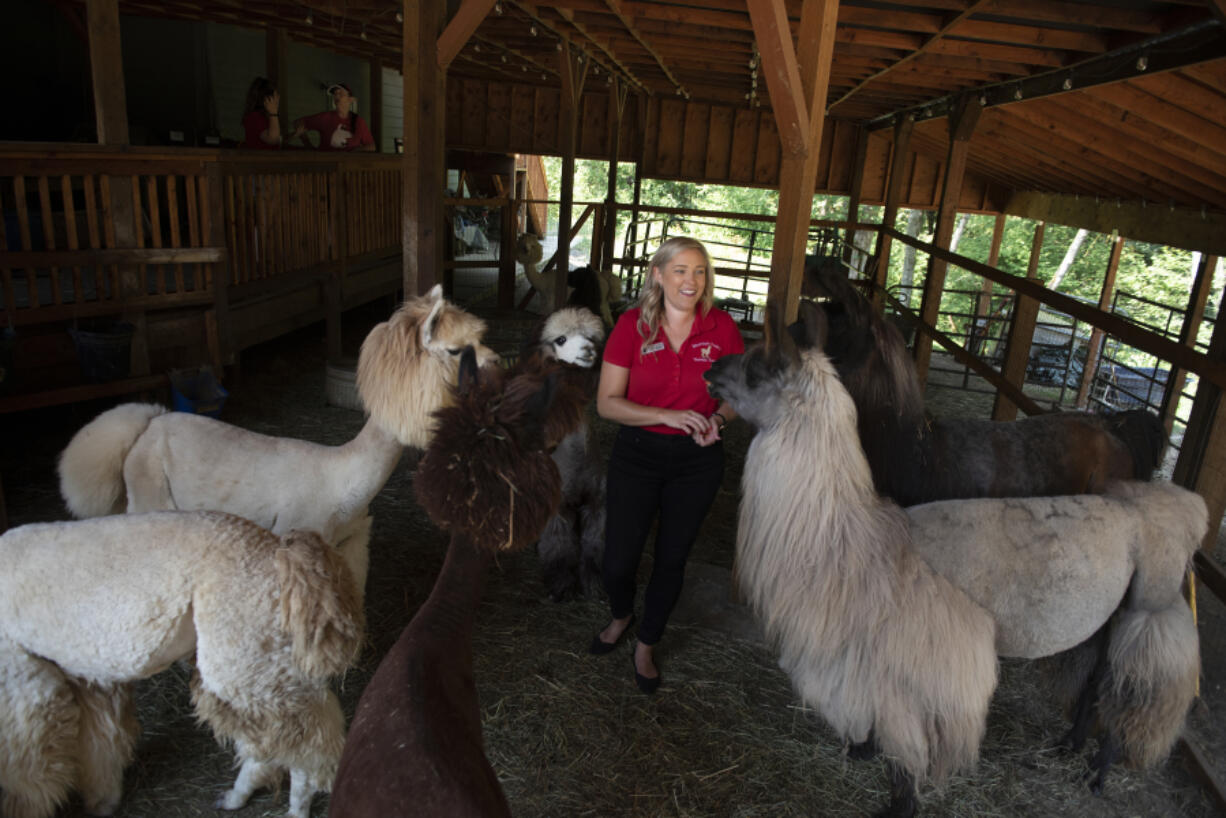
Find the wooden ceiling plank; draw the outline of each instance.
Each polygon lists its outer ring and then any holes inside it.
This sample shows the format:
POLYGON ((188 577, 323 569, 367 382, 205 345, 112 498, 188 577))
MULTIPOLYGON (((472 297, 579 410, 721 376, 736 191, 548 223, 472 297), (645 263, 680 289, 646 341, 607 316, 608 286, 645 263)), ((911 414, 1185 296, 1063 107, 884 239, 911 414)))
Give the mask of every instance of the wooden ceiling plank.
POLYGON ((960 19, 955 30, 949 33, 965 38, 1009 44, 1096 54, 1107 52, 1110 46, 1105 35, 1076 31, 1069 31, 971 19, 960 19))
POLYGON ((1076 97, 1076 105, 1081 109, 1094 112, 1099 119, 1109 120, 1110 126, 1122 134, 1141 140, 1153 150, 1165 150, 1218 174, 1226 176, 1226 141, 1217 142, 1218 150, 1211 149, 1178 132, 1167 127, 1162 117, 1148 117, 1114 104, 1092 92, 1086 92, 1076 97))
POLYGON ((935 31, 931 37, 916 47, 913 51, 886 68, 879 71, 863 80, 859 84, 843 94, 828 106, 828 111, 832 111, 871 83, 879 80, 891 72, 909 64, 926 51, 929 46, 938 41, 949 31, 975 11, 984 0, 980 2, 973 4, 947 21, 935 31))
POLYGON ((1086 3, 1060 2, 1053 0, 988 0, 980 9, 982 13, 1033 21, 1061 24, 1075 23, 1091 27, 1149 34, 1157 34, 1163 32, 1163 23, 1159 15, 1146 11, 1117 6, 1097 6, 1086 3))
POLYGON ((895 10, 884 12, 880 9, 841 5, 839 11, 839 24, 864 26, 872 28, 880 28, 925 34, 936 34, 943 28, 943 15, 915 12, 903 12, 895 10), (889 16, 883 19, 885 13, 889 16))
POLYGON ((1151 121, 1160 122, 1162 127, 1172 131, 1208 149, 1219 152, 1226 143, 1226 128, 1217 122, 1208 120, 1180 108, 1159 97, 1148 92, 1143 85, 1131 81, 1093 88, 1094 95, 1151 121))
POLYGON ((685 89, 680 81, 674 76, 669 67, 659 56, 653 47, 635 27, 631 15, 626 12, 625 8, 626 4, 619 0, 605 0, 606 3, 622 23, 631 35, 655 60, 665 75, 676 87, 677 92, 684 95, 685 89))
POLYGON ((746 0, 762 62, 762 74, 767 87, 785 155, 794 158, 804 156, 808 151, 809 115, 788 19, 782 0, 746 0))
POLYGON ((975 40, 960 39, 953 36, 947 36, 925 49, 927 53, 1000 60, 1035 66, 1054 68, 1063 66, 1067 61, 1064 55, 1054 50, 986 43, 975 40))
POLYGON ((649 20, 674 24, 694 24, 720 28, 750 30, 749 14, 737 12, 730 12, 682 7, 662 4, 625 0, 616 4, 619 16, 623 13, 634 20, 649 20))
MULTIPOLYGON (((642 88, 642 85, 633 71, 621 60, 619 56, 610 45, 594 36, 579 22, 572 20, 572 25, 608 57, 612 63, 620 68, 625 76, 629 77, 632 82, 642 88)), ((569 12, 565 9, 558 10, 566 18, 569 12)))

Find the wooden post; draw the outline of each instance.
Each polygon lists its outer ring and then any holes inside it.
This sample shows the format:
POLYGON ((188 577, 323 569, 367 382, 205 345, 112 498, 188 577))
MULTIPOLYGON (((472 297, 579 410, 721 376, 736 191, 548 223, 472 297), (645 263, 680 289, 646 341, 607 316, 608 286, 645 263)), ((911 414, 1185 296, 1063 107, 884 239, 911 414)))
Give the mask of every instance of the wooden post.
MULTIPOLYGON (((939 212, 933 243, 943 249, 949 249, 957 214, 970 140, 983 107, 978 99, 963 95, 949 120, 950 142, 939 212)), ((933 338, 925 331, 926 326, 936 326, 947 270, 947 262, 930 256, 928 274, 926 278, 913 352, 918 376, 921 384, 926 382, 933 338)), ((1015 414, 1017 408, 1010 403, 1015 414)))
MULTIPOLYGON (((1001 373, 1004 378, 1020 388, 1024 387, 1026 373, 1039 307, 1037 299, 1018 294, 1016 298, 1001 373)), ((1033 280, 1038 280, 1038 268, 1045 227, 1045 222, 1037 222, 1035 230, 1026 278, 1033 280)), ((1016 419, 1017 405, 998 390, 995 399, 992 420, 1011 421, 1016 419)))
POLYGON ((618 161, 620 150, 620 138, 627 94, 627 89, 624 83, 613 77, 609 89, 609 121, 610 125, 609 142, 609 159, 607 192, 605 204, 602 261, 601 269, 612 272, 615 254, 617 215, 617 191, 618 161))
POLYGON ((551 311, 563 307, 568 299, 566 279, 569 269, 569 261, 571 222, 571 210, 573 199, 574 167, 578 128, 578 114, 587 63, 576 63, 568 41, 563 40, 559 60, 559 70, 562 86, 560 115, 562 122, 562 170, 557 247, 556 257, 558 261, 554 272, 554 302, 548 307, 551 311))
POLYGON ((377 57, 371 57, 369 61, 370 83, 370 98, 367 108, 366 120, 372 134, 377 152, 383 152, 384 118, 382 60, 377 57))
POLYGON ((497 297, 497 302, 499 310, 510 310, 514 308, 514 302, 516 275, 517 216, 520 203, 520 194, 519 187, 516 183, 517 177, 515 155, 508 155, 505 173, 508 180, 503 192, 504 201, 500 208, 501 219, 500 236, 500 258, 497 297))
MULTIPOLYGON (((838 0, 804 0, 797 39, 798 51, 792 55, 790 32, 780 31, 785 35, 781 43, 764 43, 763 14, 787 30, 787 14, 781 0, 753 0, 748 7, 765 65, 768 58, 779 63, 778 68, 788 68, 793 59, 801 88, 786 89, 802 104, 805 121, 798 123, 804 132, 805 150, 786 154, 780 168, 779 204, 767 297, 781 306, 787 321, 796 320, 818 167, 821 156, 822 133, 837 20, 838 0), (781 45, 782 52, 770 57, 771 45, 781 45)), ((768 82, 773 107, 780 111, 776 98, 777 85, 768 82)), ((785 129, 781 126, 780 133, 786 146, 785 129)), ((767 71, 768 81, 773 72, 767 71)))
MULTIPOLYGON (((339 257, 336 270, 324 281, 324 287, 326 355, 329 361, 337 361, 343 356, 343 340, 341 326, 344 280, 346 274, 349 251, 347 226, 349 222, 348 209, 351 205, 342 162, 337 162, 329 175, 336 204, 333 213, 333 230, 336 237, 339 257)), ((406 298, 410 294, 406 289, 406 298)))
MULTIPOLYGON (((868 130, 862 126, 857 129, 856 151, 852 171, 852 177, 850 183, 848 209, 848 222, 859 222, 859 209, 867 154, 868 130)), ((854 252, 852 248, 854 244, 856 232, 853 227, 848 227, 844 238, 845 245, 842 257, 844 263, 850 263, 854 252)))
MULTIPOLYGON (((981 290, 976 299, 975 323, 970 332, 969 352, 982 358, 982 347, 986 343, 990 324, 991 296, 994 282, 984 277, 981 286, 981 290)), ((991 267, 997 266, 1006 220, 1005 214, 998 214, 995 219, 989 253, 986 264, 991 267)))
MULTIPOLYGON (((1192 286, 1179 337, 1180 343, 1191 348, 1195 347, 1198 332, 1202 322, 1209 293, 1212 287, 1218 257, 1206 254, 1202 256, 1192 286)), ((1168 435, 1172 432, 1181 396, 1186 380, 1186 371, 1177 368, 1172 364, 1164 392, 1160 413, 1168 435)))
MULTIPOLYGON (((214 302, 212 323, 216 325, 208 329, 210 353, 219 380, 223 377, 222 366, 234 363, 235 353, 228 304, 228 291, 232 276, 231 266, 234 262, 228 251, 224 260, 212 266, 212 284, 214 302)), ((207 164, 204 181, 207 186, 207 207, 210 214, 207 234, 202 237, 207 246, 224 247, 226 223, 223 192, 224 178, 220 164, 214 161, 207 164)))
POLYGON ((441 280, 443 227, 442 208, 444 173, 445 73, 437 64, 438 42, 443 22, 442 4, 412 0, 404 4, 403 53, 404 128, 402 237, 404 292, 406 298, 423 294, 441 280))
POLYGON ((289 78, 287 66, 288 36, 285 28, 270 26, 266 28, 266 63, 265 74, 276 86, 280 95, 279 110, 283 129, 288 129, 293 119, 289 114, 289 78))
MULTIPOLYGON (((891 228, 895 225, 901 194, 910 137, 914 126, 914 116, 904 115, 895 124, 892 146, 885 206, 882 220, 882 224, 891 228)), ((881 312, 884 302, 882 295, 887 283, 892 238, 883 232, 879 232, 876 249, 871 267, 873 271, 874 285, 872 299, 875 311, 881 312)))
MULTIPOLYGON (((636 105, 634 161, 634 177, 630 229, 627 249, 632 260, 629 279, 626 279, 626 264, 622 266, 623 288, 624 292, 637 294, 640 269, 634 261, 643 253, 639 246, 638 223, 640 213, 642 178, 642 170, 645 159, 645 129, 647 98, 641 94, 636 94, 636 105)), ((622 258, 626 257, 625 249, 622 258)))
MULTIPOLYGON (((1105 334, 1101 328, 1094 327, 1088 344, 1086 360, 1075 403, 1077 409, 1086 409, 1099 359, 1099 354, 1105 334)), ((1124 242, 1124 238, 1116 233, 1112 238, 1112 245, 1101 291, 1098 306, 1102 311, 1108 311, 1114 296, 1116 276, 1124 242)))

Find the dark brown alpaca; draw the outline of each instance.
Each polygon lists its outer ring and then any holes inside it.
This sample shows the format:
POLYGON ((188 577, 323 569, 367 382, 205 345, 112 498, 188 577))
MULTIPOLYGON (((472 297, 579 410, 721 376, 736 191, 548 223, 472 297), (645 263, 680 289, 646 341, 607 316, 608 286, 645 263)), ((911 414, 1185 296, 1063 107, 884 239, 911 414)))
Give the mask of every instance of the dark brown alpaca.
POLYGON ((361 697, 342 756, 328 814, 334 818, 370 818, 397 815, 444 816, 509 816, 505 795, 485 755, 472 660, 472 632, 489 565, 497 552, 517 550, 533 543, 560 500, 560 477, 547 448, 567 433, 563 421, 582 412, 566 405, 568 390, 558 388, 557 374, 541 372, 511 376, 491 367, 478 374, 467 350, 461 366, 461 392, 456 406, 437 412, 438 429, 418 468, 415 482, 418 499, 433 521, 452 533, 446 559, 432 592, 382 662, 361 697))

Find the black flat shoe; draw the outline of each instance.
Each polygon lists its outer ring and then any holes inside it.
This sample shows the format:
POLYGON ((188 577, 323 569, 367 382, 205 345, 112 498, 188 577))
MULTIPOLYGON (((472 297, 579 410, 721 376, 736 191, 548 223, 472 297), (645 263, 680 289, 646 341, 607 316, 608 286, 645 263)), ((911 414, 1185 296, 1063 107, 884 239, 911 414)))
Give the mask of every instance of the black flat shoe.
POLYGON ((613 643, 609 643, 602 640, 599 632, 594 636, 589 646, 588 652, 593 655, 604 655, 611 652, 625 639, 627 634, 636 621, 636 616, 632 614, 625 628, 619 636, 613 643))
POLYGON ((657 664, 657 671, 658 675, 655 677, 647 677, 640 674, 637 669, 637 663, 635 659, 635 651, 633 649, 631 653, 632 666, 637 687, 644 694, 651 695, 655 693, 660 685, 662 674, 659 674, 659 669, 657 664))

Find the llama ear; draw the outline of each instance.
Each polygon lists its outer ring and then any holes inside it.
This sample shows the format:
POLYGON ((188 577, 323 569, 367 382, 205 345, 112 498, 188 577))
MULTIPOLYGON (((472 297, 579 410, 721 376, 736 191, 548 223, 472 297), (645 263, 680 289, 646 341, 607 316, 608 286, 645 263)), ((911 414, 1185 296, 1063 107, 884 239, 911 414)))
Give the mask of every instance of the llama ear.
POLYGON ((829 329, 828 318, 823 308, 818 303, 802 300, 799 307, 801 323, 804 330, 803 339, 797 339, 799 344, 805 348, 822 350, 826 349, 829 329))
POLYGON ((767 362, 773 368, 779 370, 783 369, 799 358, 799 353, 795 342, 785 326, 782 309, 774 302, 768 302, 767 309, 767 316, 764 328, 764 347, 767 354, 767 362))
POLYGON ((469 344, 462 351, 459 364, 457 390, 460 395, 464 395, 473 390, 479 381, 479 369, 474 348, 469 344))
POLYGON ((439 300, 443 298, 443 289, 441 284, 436 284, 430 289, 426 295, 426 298, 433 300, 439 300))
POLYGON ((429 347, 433 340, 437 327, 438 322, 447 302, 441 296, 441 285, 435 285, 428 295, 434 295, 437 290, 438 296, 425 320, 422 324, 421 333, 421 340, 423 347, 429 347))

